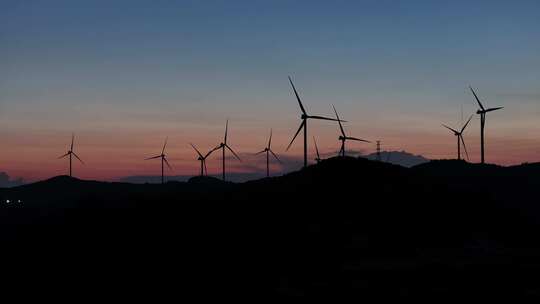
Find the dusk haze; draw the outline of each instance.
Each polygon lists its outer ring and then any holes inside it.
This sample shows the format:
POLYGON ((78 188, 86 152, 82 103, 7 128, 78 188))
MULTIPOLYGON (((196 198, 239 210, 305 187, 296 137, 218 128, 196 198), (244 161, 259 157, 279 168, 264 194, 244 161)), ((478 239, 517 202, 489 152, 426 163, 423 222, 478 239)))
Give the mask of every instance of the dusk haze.
POLYGON ((3 291, 15 291, 18 300, 31 295, 42 303, 66 297, 70 303, 111 301, 124 303, 221 302, 276 303, 380 303, 461 301, 521 303, 520 298, 540 300, 540 66, 540 0, 355 0, 4 0, 0 4, 0 234, 3 291))
MULTIPOLYGON (((346 127, 350 134, 360 134, 371 141, 382 140, 384 150, 403 150, 432 159, 455 157, 455 141, 448 137, 440 123, 461 125, 478 107, 467 86, 472 85, 487 106, 505 106, 504 110, 489 115, 486 130, 486 162, 506 165, 539 161, 540 140, 538 74, 540 67, 540 10, 537 1, 453 1, 442 3, 430 1, 149 1, 4 1, 0 10, 0 69, 0 136, 2 143, 0 170, 30 182, 66 173, 66 164, 55 158, 66 149, 72 133, 76 133, 79 149, 88 165, 76 168, 77 176, 88 179, 113 180, 132 175, 160 175, 154 163, 141 161, 169 136, 168 157, 174 165, 173 175, 196 175, 200 168, 192 159, 191 141, 204 150, 212 148, 222 136, 225 120, 230 118, 232 140, 240 152, 256 151, 266 143, 268 130, 274 128, 274 151, 299 159, 297 168, 301 168, 302 144, 295 144, 285 154, 285 148, 297 127, 297 106, 286 76, 291 76, 310 112, 333 117, 332 103, 350 120, 346 127)), ((333 153, 340 150, 335 126, 316 121, 308 127, 316 135, 321 153, 333 153)), ((471 162, 480 162, 480 117, 475 115, 466 135, 471 162)), ((231 164, 233 172, 249 172, 254 164, 264 173, 265 158, 254 157, 248 162, 231 164)), ((220 160, 217 154, 207 160, 209 174, 220 174, 220 160)), ((375 153, 376 145, 356 145, 363 154, 375 153)), ((282 171, 278 162, 273 169, 282 171)))

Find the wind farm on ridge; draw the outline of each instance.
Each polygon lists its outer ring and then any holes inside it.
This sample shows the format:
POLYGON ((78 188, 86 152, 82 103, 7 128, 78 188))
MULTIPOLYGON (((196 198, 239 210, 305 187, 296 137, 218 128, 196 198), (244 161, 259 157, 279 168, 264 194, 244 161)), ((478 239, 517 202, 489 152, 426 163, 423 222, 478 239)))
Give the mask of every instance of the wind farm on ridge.
MULTIPOLYGON (((285 151, 289 150, 295 141, 301 131, 303 131, 303 168, 307 167, 309 163, 308 158, 309 151, 308 138, 308 120, 318 121, 319 120, 337 122, 339 133, 338 139, 340 144, 337 156, 346 157, 346 141, 370 143, 372 141, 346 135, 344 125, 347 121, 341 119, 334 105, 332 107, 335 118, 325 116, 308 114, 305 106, 301 99, 300 94, 289 75, 288 80, 292 90, 293 95, 296 100, 301 112, 300 118, 301 122, 299 127, 286 148, 285 151)), ((221 151, 221 179, 226 181, 226 155, 227 149, 237 161, 242 161, 238 153, 228 144, 229 122, 227 118, 223 140, 218 145, 211 149, 205 154, 201 153, 193 143, 188 144, 195 150, 198 157, 197 159, 200 163, 200 175, 204 176, 208 175, 207 159, 215 152, 221 151)), ((480 145, 481 149, 480 156, 481 164, 485 163, 485 133, 486 113, 502 109, 504 107, 485 108, 473 88, 469 86, 471 93, 479 108, 475 114, 480 115, 480 145)), ((459 129, 455 129, 445 124, 441 124, 448 129, 456 136, 457 142, 457 160, 463 159, 461 149, 463 148, 467 160, 469 160, 469 154, 465 143, 464 132, 474 116, 472 114, 465 124, 459 129)), ((273 133, 271 129, 267 147, 254 155, 266 153, 266 177, 270 177, 270 154, 279 164, 283 164, 275 152, 270 147, 272 140, 273 133)), ((166 137, 161 154, 153 157, 147 158, 144 160, 161 159, 161 184, 166 182, 165 165, 170 171, 172 168, 164 154, 168 139, 166 137)), ((74 140, 75 136, 73 133, 72 142, 69 151, 59 158, 69 157, 69 176, 73 176, 73 170, 72 157, 75 157, 81 164, 85 164, 73 150, 74 140)), ((322 160, 320 154, 316 141, 315 136, 312 137, 316 155, 315 159, 316 164, 322 160)))

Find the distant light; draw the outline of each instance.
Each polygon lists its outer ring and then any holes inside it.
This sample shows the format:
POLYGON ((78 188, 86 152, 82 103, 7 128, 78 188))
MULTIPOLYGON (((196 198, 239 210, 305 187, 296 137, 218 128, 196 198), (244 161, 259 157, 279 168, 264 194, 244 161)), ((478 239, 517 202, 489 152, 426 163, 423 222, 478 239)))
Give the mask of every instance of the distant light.
POLYGON ((16 202, 21 203, 22 203, 22 199, 21 201, 20 199, 16 202))
POLYGON ((6 203, 9 204, 10 202, 9 198, 8 200, 7 198, 6 203))

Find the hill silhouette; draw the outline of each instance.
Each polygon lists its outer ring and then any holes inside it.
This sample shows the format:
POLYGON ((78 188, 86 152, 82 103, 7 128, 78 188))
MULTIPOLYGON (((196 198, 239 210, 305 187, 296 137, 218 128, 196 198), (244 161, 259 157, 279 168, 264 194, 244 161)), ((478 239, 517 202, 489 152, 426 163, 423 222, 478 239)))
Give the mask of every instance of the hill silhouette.
MULTIPOLYGON (((431 161, 421 155, 416 155, 409 153, 405 151, 381 151, 380 156, 382 161, 388 162, 406 167, 412 167, 424 163, 431 161)), ((371 153, 371 154, 363 156, 364 157, 371 160, 377 160, 377 153, 371 153)))
POLYGON ((433 161, 410 168, 360 158, 338 157, 283 176, 262 179, 239 184, 222 182, 211 177, 196 177, 187 182, 171 182, 163 185, 115 183, 84 181, 63 176, 37 183, 0 191, 0 200, 23 201, 19 204, 2 204, 0 240, 15 258, 26 257, 24 265, 69 273, 70 277, 82 280, 101 274, 102 284, 114 286, 117 292, 142 287, 167 296, 196 296, 200 299, 227 296, 283 299, 301 297, 320 300, 382 298, 455 297, 472 296, 535 296, 540 291, 535 277, 540 269, 540 243, 537 236, 540 231, 540 212, 535 199, 540 180, 540 163, 508 167, 473 164, 462 161, 447 160, 433 161))

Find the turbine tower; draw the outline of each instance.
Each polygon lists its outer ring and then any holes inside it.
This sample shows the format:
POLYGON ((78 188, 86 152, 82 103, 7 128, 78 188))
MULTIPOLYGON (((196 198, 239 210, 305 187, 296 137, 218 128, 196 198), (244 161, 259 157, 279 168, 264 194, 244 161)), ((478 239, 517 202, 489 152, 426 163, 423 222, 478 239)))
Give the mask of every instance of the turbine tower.
POLYGON ((268 177, 270 176, 269 163, 269 159, 270 159, 269 155, 272 154, 276 160, 280 163, 282 163, 280 159, 278 157, 271 149, 272 134, 272 130, 271 128, 269 140, 267 147, 263 150, 255 154, 258 155, 264 153, 266 153, 266 176, 268 177))
POLYGON ((228 119, 226 122, 226 128, 224 137, 224 141, 217 146, 217 147, 212 150, 213 151, 220 149, 222 149, 222 178, 224 182, 225 180, 225 150, 227 149, 240 161, 241 161, 240 157, 236 154, 232 148, 227 144, 228 130, 228 119))
POLYGON ((208 174, 207 171, 206 160, 211 154, 211 153, 215 151, 217 149, 214 149, 210 150, 207 154, 203 156, 201 152, 191 143, 190 144, 196 152, 198 155, 198 159, 201 163, 200 176, 204 176, 208 174))
POLYGON ((74 156, 82 163, 80 164, 84 164, 84 163, 80 157, 74 152, 74 134, 72 134, 72 140, 70 148, 67 152, 67 153, 59 157, 58 159, 61 159, 66 157, 69 156, 69 176, 72 177, 72 157, 74 156))
POLYGON ((166 158, 166 155, 164 154, 168 139, 169 138, 166 138, 161 154, 153 157, 146 158, 145 160, 148 160, 160 158, 161 160, 161 184, 164 184, 164 164, 166 164, 170 170, 171 169, 172 169, 166 158))
POLYGON ((334 121, 336 120, 334 119, 321 116, 316 116, 308 115, 303 105, 296 89, 289 75, 289 81, 292 87, 299 105, 302 112, 301 119, 302 120, 301 124, 287 148, 286 151, 288 151, 295 139, 302 129, 304 130, 304 167, 307 167, 307 149, 308 151, 307 142, 307 125, 308 119, 314 119, 334 121))
POLYGON ((486 113, 505 108, 503 107, 498 107, 485 109, 481 102, 480 101, 477 95, 471 86, 469 86, 469 87, 477 102, 480 108, 481 109, 478 109, 476 113, 480 115, 481 121, 481 163, 484 164, 485 162, 485 154, 484 135, 484 131, 486 119, 486 113))
POLYGON ((458 154, 458 160, 461 160, 461 144, 462 142, 466 155, 467 159, 469 159, 468 153, 466 147, 463 137, 463 133, 466 128, 471 120, 473 116, 474 115, 471 115, 467 122, 464 124, 460 131, 458 131, 448 126, 443 124, 443 126, 453 132, 454 134, 457 138, 458 154))
POLYGON ((353 137, 350 137, 346 135, 340 119, 336 110, 334 106, 333 107, 336 117, 337 121, 338 121, 341 133, 341 134, 338 139, 341 141, 341 146, 340 153, 343 158, 345 155, 345 142, 348 140, 358 141, 363 142, 372 143, 369 141, 353 137))
POLYGON ((376 143, 377 144, 376 151, 376 157, 377 161, 381 162, 381 149, 380 145, 381 141, 379 140, 377 140, 376 143))
POLYGON ((321 160, 319 152, 316 141, 315 137, 313 137, 314 144, 316 152, 316 158, 313 160, 315 160, 317 164, 321 162, 321 160))

